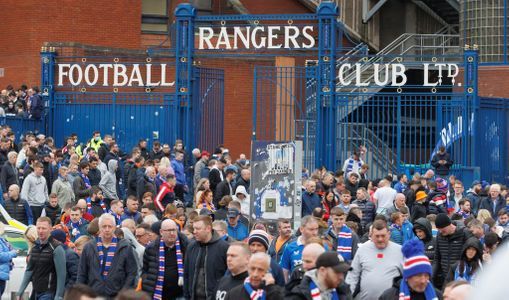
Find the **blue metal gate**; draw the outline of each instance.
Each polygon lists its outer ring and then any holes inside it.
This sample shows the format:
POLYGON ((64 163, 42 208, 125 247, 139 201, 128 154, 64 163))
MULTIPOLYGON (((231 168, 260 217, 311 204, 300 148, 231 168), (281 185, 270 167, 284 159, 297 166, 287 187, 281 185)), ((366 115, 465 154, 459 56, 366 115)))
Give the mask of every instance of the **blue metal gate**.
POLYGON ((144 57, 139 54, 126 54, 114 56, 91 55, 84 51, 62 47, 42 53, 43 61, 43 72, 46 76, 43 87, 49 110, 49 133, 60 143, 72 133, 76 133, 84 143, 90 136, 93 130, 98 130, 105 134, 111 134, 122 149, 129 151, 141 139, 173 144, 176 139, 182 139, 188 149, 203 147, 210 149, 223 142, 223 104, 224 72, 219 69, 204 68, 192 66, 194 90, 190 91, 185 87, 181 86, 178 94, 175 85, 168 87, 131 87, 115 88, 98 85, 90 86, 85 83, 75 86, 68 84, 58 85, 54 75, 58 64, 78 64, 84 69, 91 64, 110 64, 121 63, 125 65, 142 64, 161 62, 176 72, 175 56, 167 56, 144 57), (209 126, 212 119, 215 125, 209 126), (73 56, 69 54, 79 52, 73 56))

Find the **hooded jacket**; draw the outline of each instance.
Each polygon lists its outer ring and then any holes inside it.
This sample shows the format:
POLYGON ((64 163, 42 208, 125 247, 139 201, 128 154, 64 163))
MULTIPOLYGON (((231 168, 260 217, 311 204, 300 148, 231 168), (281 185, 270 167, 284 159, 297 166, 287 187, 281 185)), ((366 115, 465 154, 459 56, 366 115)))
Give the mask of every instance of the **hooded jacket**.
POLYGON ((145 247, 138 242, 133 234, 129 229, 124 227, 125 228, 121 228, 124 234, 124 238, 128 240, 130 243, 135 255, 138 274, 137 272, 137 279, 140 275, 141 277, 141 272, 143 265, 143 256, 145 251, 145 247))
POLYGON ((49 201, 48 192, 48 188, 44 176, 37 176, 32 172, 24 179, 21 191, 20 198, 26 200, 30 206, 43 206, 45 202, 49 201))
POLYGON ((218 234, 214 231, 212 231, 212 239, 207 243, 202 243, 195 241, 191 242, 188 246, 184 264, 184 298, 193 300, 198 279, 199 267, 199 262, 200 258, 204 259, 205 285, 206 289, 205 291, 207 300, 214 299, 217 284, 227 270, 226 259, 226 253, 229 246, 227 242, 220 238, 218 234))
POLYGON ((240 202, 241 206, 241 210, 242 214, 247 215, 249 215, 250 205, 250 197, 248 193, 247 192, 245 187, 241 185, 239 185, 235 190, 235 194, 233 197, 233 200, 236 200, 240 202), (245 200, 241 200, 235 195, 240 194, 239 193, 244 195, 245 196, 245 200))
MULTIPOLYGON (((446 282, 457 280, 455 277, 455 272, 459 266, 462 261, 463 263, 463 271, 466 272, 466 268, 467 264, 472 268, 477 268, 473 272, 479 271, 482 267, 483 246, 479 240, 475 237, 470 237, 465 243, 463 247, 460 259, 453 264, 449 270, 448 275, 446 278, 446 282), (472 260, 468 260, 466 254, 467 248, 473 247, 476 251, 476 253, 472 260)), ((462 270, 457 271, 461 274, 463 273, 462 270)))
POLYGON ((413 225, 413 231, 417 238, 416 230, 418 229, 422 230, 426 234, 425 238, 421 240, 424 244, 425 253, 426 255, 429 259, 431 263, 433 262, 435 254, 435 245, 436 239, 432 234, 432 226, 430 222, 425 218, 418 218, 413 225))
POLYGON ((108 171, 101 179, 99 184, 99 188, 103 191, 104 197, 107 199, 118 199, 118 197, 116 187, 116 172, 118 168, 118 161, 113 159, 111 159, 108 163, 108 171))
POLYGON ((102 278, 99 258, 95 239, 86 244, 83 250, 78 271, 77 283, 81 283, 89 286, 97 293, 102 296, 113 297, 123 288, 130 289, 135 287, 135 281, 137 273, 136 264, 132 263, 136 258, 129 241, 121 238, 118 242, 115 254, 114 254, 108 276, 104 279, 102 278))

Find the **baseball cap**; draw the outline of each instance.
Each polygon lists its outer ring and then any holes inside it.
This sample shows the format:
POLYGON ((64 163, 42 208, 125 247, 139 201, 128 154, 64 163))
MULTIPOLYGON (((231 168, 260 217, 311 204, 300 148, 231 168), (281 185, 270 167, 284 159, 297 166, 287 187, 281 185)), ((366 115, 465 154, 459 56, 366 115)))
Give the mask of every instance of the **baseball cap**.
POLYGON ((240 213, 239 210, 238 210, 234 208, 230 208, 228 211, 227 217, 229 218, 233 218, 237 217, 240 213))
POLYGON ((344 273, 352 269, 349 264, 344 262, 340 261, 336 252, 329 251, 321 254, 317 259, 315 264, 317 269, 321 267, 329 267, 333 269, 336 273, 344 273))
POLYGON ((210 157, 210 153, 209 152, 204 150, 204 151, 201 152, 201 157, 206 156, 210 157))

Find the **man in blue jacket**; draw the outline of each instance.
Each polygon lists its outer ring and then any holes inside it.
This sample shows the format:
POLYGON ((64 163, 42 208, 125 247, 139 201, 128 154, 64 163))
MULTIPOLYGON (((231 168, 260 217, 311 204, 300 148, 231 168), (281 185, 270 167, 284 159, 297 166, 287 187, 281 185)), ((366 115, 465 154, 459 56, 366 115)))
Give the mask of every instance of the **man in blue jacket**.
POLYGON ((315 193, 316 189, 316 182, 312 180, 308 180, 305 185, 306 189, 306 190, 302 195, 302 217, 309 215, 311 215, 313 210, 317 207, 321 207, 321 200, 319 196, 315 193))
POLYGON ((249 231, 246 225, 245 225, 241 222, 239 222, 240 214, 239 210, 238 210, 234 208, 230 208, 227 215, 228 221, 228 225, 227 232, 228 230, 228 235, 236 240, 241 241, 248 237, 249 233, 249 231))

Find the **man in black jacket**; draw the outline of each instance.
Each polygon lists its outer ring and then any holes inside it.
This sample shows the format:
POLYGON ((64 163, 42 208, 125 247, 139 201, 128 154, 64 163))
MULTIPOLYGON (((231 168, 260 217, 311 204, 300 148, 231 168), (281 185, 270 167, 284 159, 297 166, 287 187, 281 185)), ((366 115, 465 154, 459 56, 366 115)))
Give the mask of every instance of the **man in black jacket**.
POLYGON ((17 152, 12 151, 7 154, 8 159, 2 167, 0 175, 0 181, 3 193, 4 193, 4 199, 7 195, 7 192, 9 187, 14 184, 19 185, 19 178, 18 169, 16 168, 17 152))
POLYGON ((453 161, 450 157, 450 155, 446 152, 446 148, 444 146, 440 146, 438 152, 432 157, 431 164, 434 167, 436 174, 442 177, 447 178, 447 176, 452 165, 453 165, 453 161))
POLYGON ((283 299, 283 295, 282 288, 276 285, 274 279, 269 271, 270 265, 270 256, 265 253, 259 252, 252 255, 248 264, 248 270, 249 276, 245 279, 243 284, 234 288, 226 294, 226 300, 248 300, 255 299, 278 300, 283 299), (254 299, 253 295, 258 295, 258 297, 254 299))
POLYGON ((38 237, 33 248, 30 251, 26 270, 17 295, 18 297, 23 294, 29 282, 32 282, 33 289, 33 293, 36 299, 60 299, 63 297, 66 279, 66 264, 65 251, 60 242, 52 238, 50 234, 52 227, 50 218, 45 217, 41 217, 37 219, 36 225, 38 237))
POLYGON ((492 218, 496 220, 498 216, 498 212, 502 209, 506 207, 506 202, 501 195, 501 186, 498 184, 492 184, 489 189, 489 194, 487 198, 482 199, 479 206, 479 210, 484 208, 490 212, 492 218))
POLYGON ((343 284, 345 277, 345 273, 351 268, 348 264, 339 260, 337 253, 331 251, 322 253, 316 260, 316 269, 306 272, 304 277, 299 285, 295 286, 291 291, 287 291, 284 299, 304 299, 308 300, 317 299, 351 299, 349 288, 343 284), (332 296, 336 293, 336 297, 332 296))
POLYGON ((217 186, 214 192, 214 197, 213 199, 215 207, 219 207, 219 201, 225 196, 232 196, 234 192, 233 188, 234 184, 234 182, 233 182, 236 172, 236 171, 235 167, 231 166, 225 169, 225 179, 217 185, 217 186))
POLYGON ((198 216, 194 221, 193 225, 195 241, 190 243, 187 250, 184 266, 184 295, 186 299, 197 300, 214 300, 216 288, 219 280, 224 275, 227 268, 226 261, 226 254, 229 246, 227 242, 220 238, 216 232, 212 230, 212 219, 208 216, 198 216))
POLYGON ((213 192, 215 195, 216 188, 218 184, 224 180, 225 176, 223 170, 227 162, 224 158, 220 158, 220 159, 216 161, 216 165, 210 168, 210 171, 208 176, 210 184, 210 188, 213 192))
MULTIPOLYGON (((11 217, 20 222, 26 225, 33 225, 34 223, 32 211, 27 201, 20 198, 20 190, 19 186, 14 184, 9 187, 8 193, 8 197, 5 201, 4 206, 5 209, 11 217)), ((4 221, 6 224, 7 222, 5 219, 4 221)))
POLYGON ((437 215, 435 222, 437 228, 439 232, 436 239, 435 254, 433 265, 433 283, 436 288, 441 289, 443 284, 448 282, 444 282, 445 277, 450 268, 461 256, 464 244, 468 238, 472 236, 470 232, 463 227, 459 227, 453 224, 450 219, 446 214, 441 213, 437 215))
POLYGON ((247 268, 251 254, 250 250, 245 243, 241 242, 233 242, 229 247, 227 253, 227 263, 229 274, 227 274, 219 281, 215 300, 224 300, 228 292, 234 288, 244 283, 244 281, 248 276, 247 268))
POLYGON ((152 297, 156 294, 161 295, 161 299, 177 299, 183 297, 183 258, 185 255, 188 242, 187 238, 179 232, 177 224, 172 219, 166 219, 161 223, 160 236, 160 240, 150 243, 145 250, 143 260, 142 285, 142 290, 148 293, 152 297), (164 259, 160 261, 161 249, 164 254, 164 259), (159 276, 159 270, 163 270, 163 276, 159 276))
POLYGON ((99 295, 113 298, 122 289, 127 289, 134 288, 137 271, 136 261, 131 244, 127 239, 118 240, 114 233, 116 226, 115 218, 110 214, 103 214, 99 219, 99 236, 85 245, 80 259, 77 282, 90 286, 99 295))
POLYGON ((92 194, 92 186, 88 177, 88 173, 90 169, 89 167, 89 163, 86 161, 84 161, 79 164, 80 172, 80 176, 76 177, 73 183, 73 188, 75 195, 75 199, 84 199, 91 196, 92 194))

